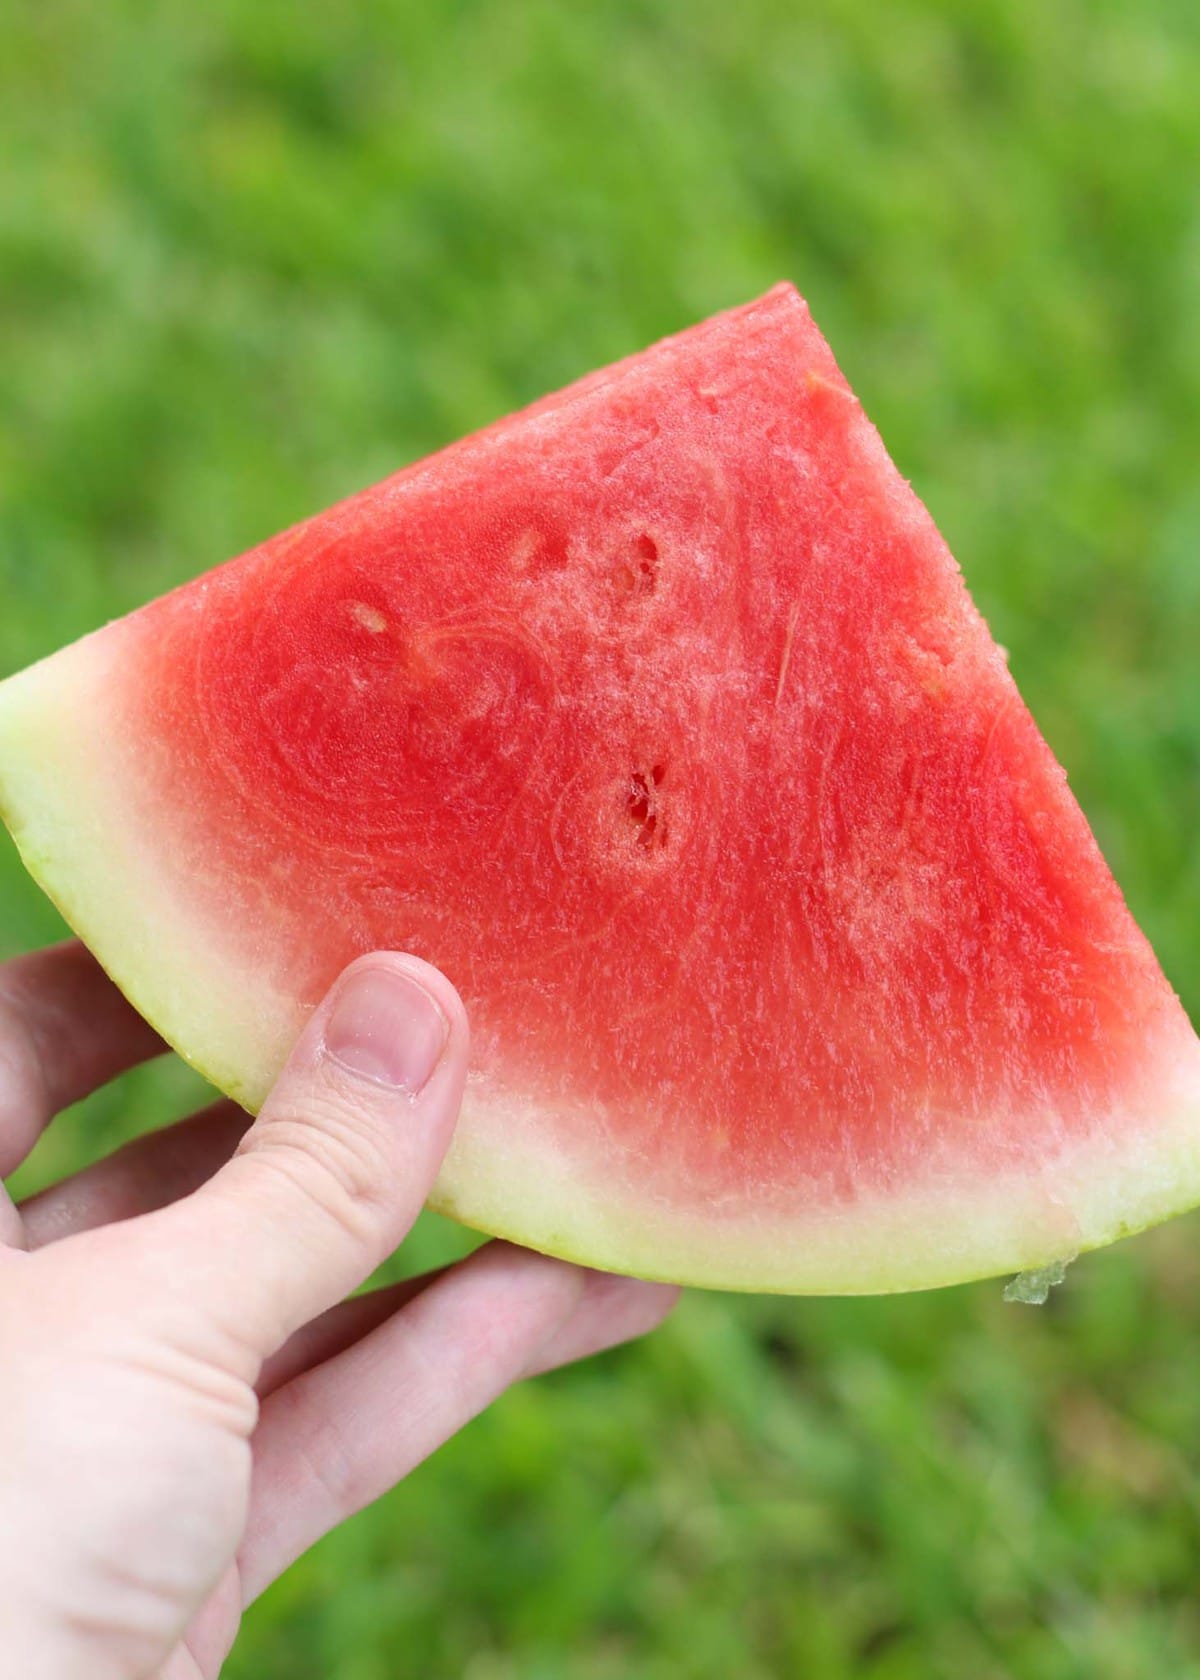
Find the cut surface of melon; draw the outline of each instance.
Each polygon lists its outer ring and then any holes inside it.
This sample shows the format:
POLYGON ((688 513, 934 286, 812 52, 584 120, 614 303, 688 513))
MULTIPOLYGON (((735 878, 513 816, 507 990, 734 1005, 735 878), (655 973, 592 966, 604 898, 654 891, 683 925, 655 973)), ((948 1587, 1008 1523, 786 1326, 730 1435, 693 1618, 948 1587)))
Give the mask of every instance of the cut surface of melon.
POLYGON ((468 438, 0 684, 0 807, 30 869, 142 1013, 211 1081, 256 1108, 306 1018, 345 962, 371 948, 409 949, 441 966, 464 994, 475 1057, 461 1122, 433 1199, 464 1222, 595 1266, 717 1287, 825 1292, 894 1291, 1040 1267, 1151 1224, 1200 1201, 1200 1048, 930 519, 892 465, 795 291, 783 286, 468 438))

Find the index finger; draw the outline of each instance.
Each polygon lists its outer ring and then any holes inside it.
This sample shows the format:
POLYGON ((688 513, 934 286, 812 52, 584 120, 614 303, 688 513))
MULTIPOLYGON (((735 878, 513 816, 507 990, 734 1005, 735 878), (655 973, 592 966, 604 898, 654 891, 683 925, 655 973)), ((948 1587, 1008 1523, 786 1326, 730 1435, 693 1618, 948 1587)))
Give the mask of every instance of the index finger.
POLYGON ((17 1168, 54 1115, 128 1068, 161 1053, 166 1046, 152 1027, 141 1017, 83 945, 73 940, 16 958, 0 966, 0 1178, 17 1168))

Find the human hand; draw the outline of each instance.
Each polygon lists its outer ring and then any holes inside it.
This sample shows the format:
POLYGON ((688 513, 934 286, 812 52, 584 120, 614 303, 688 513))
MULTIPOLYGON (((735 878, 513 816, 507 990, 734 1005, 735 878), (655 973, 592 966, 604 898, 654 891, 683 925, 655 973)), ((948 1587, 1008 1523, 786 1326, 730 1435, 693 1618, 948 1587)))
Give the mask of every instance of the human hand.
MULTIPOLYGON (((315 1014, 255 1123, 227 1102, 128 1147, 16 1208, 0 1187, 0 1643, 5 1673, 28 1680, 212 1680, 231 1646, 243 1607, 317 1538, 386 1490, 514 1381, 648 1330, 670 1309, 674 1290, 596 1274, 494 1242, 457 1267, 348 1301, 344 1299, 401 1240, 421 1207, 450 1138, 465 1080, 467 1029, 460 1001, 446 980, 418 959, 377 953, 350 968, 315 1014)), ((0 966, 0 1176, 13 1171, 56 1111, 163 1046, 78 944, 67 944, 0 966)))

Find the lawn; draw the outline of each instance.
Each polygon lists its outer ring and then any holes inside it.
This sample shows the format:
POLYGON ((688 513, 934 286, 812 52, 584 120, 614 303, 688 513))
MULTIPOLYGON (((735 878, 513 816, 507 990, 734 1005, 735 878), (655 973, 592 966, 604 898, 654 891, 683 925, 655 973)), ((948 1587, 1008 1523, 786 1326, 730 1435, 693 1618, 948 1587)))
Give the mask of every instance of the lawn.
MULTIPOLYGON (((586 368, 790 276, 803 290, 899 463, 937 516, 1184 1004, 1200 1015, 1200 10, 1189 0, 738 0, 341 1, 57 2, 6 12, 0 40, 0 669, 8 670, 586 368)), ((381 1504, 322 1545, 250 1613, 231 1680, 779 1680, 1200 1680, 1200 1227, 1195 1216, 1078 1264, 1043 1309, 1004 1305, 996 1282, 892 1301, 778 1301, 692 1296, 655 1341, 516 1391, 381 1504)), ((169 1066, 140 1074, 64 1118, 20 1177, 26 1187, 79 1164, 194 1097, 193 1077, 169 1066)), ((2 845, 0 947, 9 953, 55 935, 56 921, 2 845)), ((405 1259, 417 1265, 461 1247, 462 1234, 429 1219, 405 1259)))

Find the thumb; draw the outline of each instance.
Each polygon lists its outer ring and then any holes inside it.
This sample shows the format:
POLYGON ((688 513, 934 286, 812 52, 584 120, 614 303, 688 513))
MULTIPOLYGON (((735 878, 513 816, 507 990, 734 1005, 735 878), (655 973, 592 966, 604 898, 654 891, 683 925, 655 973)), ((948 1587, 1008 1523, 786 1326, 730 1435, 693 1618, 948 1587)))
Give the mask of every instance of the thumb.
POLYGON ((201 1190, 149 1218, 164 1267, 186 1288, 190 1305, 230 1332, 256 1361, 268 1357, 295 1329, 353 1291, 399 1243, 419 1213, 447 1148, 460 1105, 466 1070, 468 1033, 463 1007, 449 981, 415 957, 378 953, 354 962, 320 1005, 234 1157, 201 1190))

